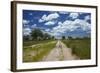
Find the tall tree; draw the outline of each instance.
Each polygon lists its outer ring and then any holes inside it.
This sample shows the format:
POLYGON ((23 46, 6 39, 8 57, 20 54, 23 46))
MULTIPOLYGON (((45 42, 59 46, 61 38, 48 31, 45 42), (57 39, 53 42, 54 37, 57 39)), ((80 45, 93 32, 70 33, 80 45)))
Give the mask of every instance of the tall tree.
POLYGON ((39 29, 36 29, 32 30, 32 31, 31 35, 33 40, 41 40, 43 36, 43 32, 39 29))
POLYGON ((63 41, 65 38, 65 36, 62 36, 63 41))
POLYGON ((53 35, 52 37, 53 41, 55 38, 53 35))
POLYGON ((50 39, 51 36, 47 33, 46 32, 43 36, 44 39, 50 39))
POLYGON ((68 36, 68 39, 74 39, 70 36, 68 36))

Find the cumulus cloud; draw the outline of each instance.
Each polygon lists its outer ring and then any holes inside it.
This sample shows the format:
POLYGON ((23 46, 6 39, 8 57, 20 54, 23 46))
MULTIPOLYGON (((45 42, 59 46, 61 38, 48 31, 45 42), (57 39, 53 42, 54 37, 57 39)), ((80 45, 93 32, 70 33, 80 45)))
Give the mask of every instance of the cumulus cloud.
POLYGON ((90 31, 91 27, 90 29, 91 25, 89 23, 84 20, 80 19, 75 19, 74 21, 70 20, 67 20, 62 23, 63 22, 58 22, 58 26, 54 27, 52 30, 52 35, 60 35, 67 32, 71 32, 77 30, 79 28, 83 31, 87 31, 85 32, 90 31))
POLYGON ((86 30, 91 29, 91 25, 87 22, 85 20, 77 19, 73 22, 74 25, 82 27, 80 28, 84 30, 82 31, 88 31, 86 30))
POLYGON ((92 16, 89 15, 85 16, 84 20, 85 19, 87 21, 91 19, 91 17, 92 16))
POLYGON ((44 24, 46 25, 54 25, 56 23, 53 21, 49 21, 44 24))
POLYGON ((32 29, 37 27, 37 24, 33 24, 31 27, 32 29))
POLYGON ((51 30, 49 29, 45 29, 46 32, 49 32, 51 30))
POLYGON ((63 22, 58 22, 58 25, 61 25, 62 23, 63 22))
POLYGON ((50 20, 56 19, 60 16, 59 15, 58 13, 52 13, 48 15, 44 14, 41 18, 40 20, 39 18, 39 22, 52 21, 50 20))
POLYGON ((66 21, 62 23, 60 22, 58 23, 59 25, 53 28, 53 30, 56 34, 59 33, 57 34, 61 33, 65 33, 64 32, 69 30, 72 26, 71 25, 72 21, 68 20, 66 20, 66 21))
POLYGON ((25 36, 30 34, 31 33, 31 29, 29 28, 24 28, 23 31, 23 33, 25 36))
POLYGON ((27 20, 23 20, 22 22, 24 25, 29 23, 31 21, 27 20))
POLYGON ((70 16, 73 20, 74 19, 78 18, 79 14, 80 13, 70 13, 69 18, 70 16))

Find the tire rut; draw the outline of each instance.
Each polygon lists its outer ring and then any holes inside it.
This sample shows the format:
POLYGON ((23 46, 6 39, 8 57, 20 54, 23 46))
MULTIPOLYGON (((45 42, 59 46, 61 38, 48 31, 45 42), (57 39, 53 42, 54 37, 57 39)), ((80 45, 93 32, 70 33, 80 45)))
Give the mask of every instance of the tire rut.
POLYGON ((72 54, 72 49, 67 47, 64 43, 59 40, 58 40, 55 48, 46 56, 44 56, 43 61, 57 61, 70 60, 74 60, 79 59, 77 56, 72 54))

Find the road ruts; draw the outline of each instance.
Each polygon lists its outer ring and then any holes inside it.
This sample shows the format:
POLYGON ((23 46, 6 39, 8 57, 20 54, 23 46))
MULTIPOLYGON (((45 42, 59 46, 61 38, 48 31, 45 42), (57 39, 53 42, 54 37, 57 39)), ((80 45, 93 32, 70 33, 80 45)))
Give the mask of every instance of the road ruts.
POLYGON ((43 61, 57 61, 70 60, 74 60, 79 59, 77 56, 72 54, 72 49, 67 47, 64 43, 59 40, 58 41, 55 48, 46 56, 44 56, 43 61))

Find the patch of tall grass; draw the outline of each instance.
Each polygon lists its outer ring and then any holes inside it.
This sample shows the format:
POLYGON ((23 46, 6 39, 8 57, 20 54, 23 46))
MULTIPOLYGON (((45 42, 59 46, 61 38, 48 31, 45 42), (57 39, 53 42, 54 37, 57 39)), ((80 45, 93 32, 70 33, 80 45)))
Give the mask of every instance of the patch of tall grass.
POLYGON ((78 55, 76 56, 80 57, 80 59, 90 59, 91 57, 91 43, 90 39, 86 39, 84 38, 82 39, 75 39, 63 40, 63 41, 66 45, 68 47, 72 49, 72 53, 78 55))
POLYGON ((25 48, 23 50, 23 62, 35 62, 42 61, 43 57, 47 55, 55 46, 56 45, 56 41, 50 41, 52 42, 43 41, 46 43, 41 43, 41 45, 37 45, 33 47, 25 48), (34 56, 32 55, 31 54, 32 51, 35 55, 34 56))

